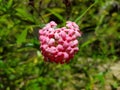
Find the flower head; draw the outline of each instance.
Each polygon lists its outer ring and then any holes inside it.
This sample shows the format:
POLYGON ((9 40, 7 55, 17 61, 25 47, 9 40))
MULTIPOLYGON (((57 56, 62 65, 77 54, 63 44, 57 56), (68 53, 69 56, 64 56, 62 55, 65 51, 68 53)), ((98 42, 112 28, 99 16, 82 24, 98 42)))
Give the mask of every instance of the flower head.
POLYGON ((78 42, 77 38, 81 36, 80 29, 79 31, 79 26, 74 22, 68 21, 66 25, 66 27, 58 28, 56 28, 57 24, 53 21, 49 22, 51 23, 46 24, 46 26, 39 30, 39 34, 40 46, 41 51, 44 57, 44 60, 47 61, 59 63, 62 63, 69 62, 71 58, 72 59, 76 52, 78 52, 79 48, 78 47, 78 42))

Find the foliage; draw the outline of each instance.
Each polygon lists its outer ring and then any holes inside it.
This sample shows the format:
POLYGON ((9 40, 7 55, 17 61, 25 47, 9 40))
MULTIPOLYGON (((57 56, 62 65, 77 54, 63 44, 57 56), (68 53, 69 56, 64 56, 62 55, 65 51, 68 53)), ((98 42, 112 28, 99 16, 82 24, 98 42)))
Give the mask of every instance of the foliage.
POLYGON ((119 0, 61 0, 0 0, 0 90, 59 90, 98 90, 102 89, 103 90, 108 90, 119 89, 120 84, 120 80, 117 76, 119 73, 119 67, 116 67, 120 59, 120 28, 120 5, 119 0), (80 50, 69 64, 65 64, 63 65, 46 62, 44 62, 39 47, 38 34, 38 30, 44 26, 44 25, 50 21, 58 22, 59 26, 63 26, 67 20, 75 21, 79 25, 82 32, 83 33, 82 38, 79 39, 79 46, 80 50), (118 72, 111 72, 116 70, 118 72))

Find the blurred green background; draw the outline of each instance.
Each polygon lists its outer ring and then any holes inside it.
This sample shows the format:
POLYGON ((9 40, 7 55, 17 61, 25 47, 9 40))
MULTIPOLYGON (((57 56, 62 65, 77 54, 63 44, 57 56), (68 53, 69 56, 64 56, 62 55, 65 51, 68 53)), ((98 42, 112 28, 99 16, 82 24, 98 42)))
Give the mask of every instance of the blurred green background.
POLYGON ((120 0, 0 0, 0 90, 120 90, 120 0), (39 48, 38 31, 41 28, 47 23, 51 21, 57 22, 59 26, 64 26, 67 20, 75 21, 79 25, 80 29, 83 33, 81 38, 79 38, 79 46, 80 50, 71 61, 69 64, 59 64, 44 62, 39 48))

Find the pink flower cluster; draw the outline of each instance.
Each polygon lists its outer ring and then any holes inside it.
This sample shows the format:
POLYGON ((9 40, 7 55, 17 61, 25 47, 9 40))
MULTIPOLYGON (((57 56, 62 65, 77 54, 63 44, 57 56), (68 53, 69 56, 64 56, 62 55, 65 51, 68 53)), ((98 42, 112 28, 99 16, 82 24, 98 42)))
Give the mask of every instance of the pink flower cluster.
POLYGON ((47 61, 59 63, 65 63, 69 62, 72 57, 73 59, 73 57, 78 50, 79 50, 78 46, 78 42, 77 38, 81 36, 80 29, 79 31, 79 26, 74 22, 69 21, 66 23, 66 27, 58 28, 56 28, 57 24, 53 21, 49 22, 51 23, 45 24, 47 25, 43 28, 39 30, 39 35, 40 45, 41 43, 40 48, 42 53, 44 57, 44 60, 47 61))

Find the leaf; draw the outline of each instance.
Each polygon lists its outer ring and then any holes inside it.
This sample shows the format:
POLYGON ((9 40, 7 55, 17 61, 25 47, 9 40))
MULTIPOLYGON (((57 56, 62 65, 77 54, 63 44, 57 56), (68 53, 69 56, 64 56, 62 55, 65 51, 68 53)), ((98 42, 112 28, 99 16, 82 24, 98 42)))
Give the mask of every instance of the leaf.
POLYGON ((16 11, 17 11, 16 15, 20 17, 26 19, 24 20, 29 20, 33 22, 34 22, 33 16, 29 13, 28 12, 25 8, 17 8, 16 11))
POLYGON ((87 10, 84 11, 83 14, 76 18, 75 21, 76 22, 80 21, 81 18, 93 7, 98 1, 96 0, 93 4, 88 7, 87 10))
POLYGON ((61 13, 65 11, 64 9, 60 8, 54 8, 51 10, 57 13, 61 13))
POLYGON ((1 0, 0 0, 1 3, 3 1, 1 0))
POLYGON ((7 67, 6 66, 5 63, 1 60, 0 61, 0 69, 3 68, 7 67))
POLYGON ((56 12, 56 10, 52 9, 47 9, 48 11, 54 15, 59 19, 64 22, 65 22, 65 20, 61 15, 56 12))
POLYGON ((21 34, 17 37, 17 44, 21 44, 26 41, 27 32, 27 28, 26 30, 23 30, 21 34))
POLYGON ((83 43, 81 47, 83 48, 83 47, 87 46, 96 40, 97 39, 93 37, 93 39, 92 37, 89 41, 88 39, 85 43, 83 43))
POLYGON ((13 0, 9 0, 7 4, 7 8, 10 8, 12 6, 13 2, 13 0))

